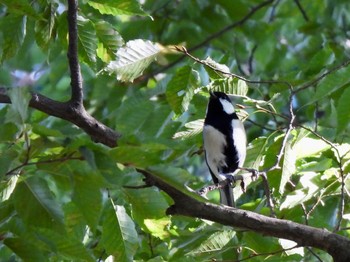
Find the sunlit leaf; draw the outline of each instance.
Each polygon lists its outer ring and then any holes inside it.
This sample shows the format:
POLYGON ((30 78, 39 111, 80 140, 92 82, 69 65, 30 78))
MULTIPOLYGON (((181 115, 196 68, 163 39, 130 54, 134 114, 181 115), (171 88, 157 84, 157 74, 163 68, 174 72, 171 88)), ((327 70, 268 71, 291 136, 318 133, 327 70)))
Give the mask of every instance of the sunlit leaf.
POLYGON ((136 78, 142 75, 143 71, 155 60, 160 51, 159 47, 150 41, 140 40, 142 39, 138 39, 127 42, 125 47, 120 48, 117 52, 117 60, 109 63, 105 70, 110 73, 116 73, 117 79, 123 81, 128 82, 132 82, 136 78))
POLYGON ((246 96, 246 95, 248 91, 248 87, 245 81, 231 77, 227 78, 225 78, 217 79, 211 82, 207 87, 210 90, 215 91, 219 91, 224 92, 228 94, 232 94, 240 96, 246 96))
POLYGON ((185 66, 178 69, 174 77, 170 81, 168 85, 166 90, 166 94, 167 100, 170 105, 176 114, 179 115, 187 110, 194 94, 194 90, 198 87, 198 73, 189 66, 185 66))
POLYGON ((96 33, 93 23, 87 19, 83 18, 82 16, 78 16, 78 35, 80 48, 79 49, 79 53, 83 60, 84 61, 88 63, 95 63, 96 61, 97 40, 96 33))
POLYGON ((199 120, 192 121, 185 124, 185 126, 186 130, 175 133, 174 137, 175 139, 178 138, 186 139, 197 135, 201 133, 203 129, 204 120, 203 119, 199 119, 199 120))
POLYGON ((91 0, 93 1, 88 1, 88 4, 97 10, 102 14, 119 15, 140 15, 144 16, 147 15, 142 9, 138 1, 134 0, 127 0, 129 1, 121 0, 91 0))

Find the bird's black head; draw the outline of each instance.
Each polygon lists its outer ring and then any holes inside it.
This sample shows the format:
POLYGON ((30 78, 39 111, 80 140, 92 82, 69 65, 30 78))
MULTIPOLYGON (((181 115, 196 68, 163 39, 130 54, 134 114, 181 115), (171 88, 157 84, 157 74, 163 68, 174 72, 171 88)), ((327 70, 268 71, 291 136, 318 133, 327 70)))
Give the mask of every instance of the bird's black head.
POLYGON ((219 115, 223 114, 230 115, 235 114, 234 106, 233 106, 231 101, 227 94, 226 94, 222 92, 210 92, 210 98, 208 106, 207 113, 212 114, 219 115))

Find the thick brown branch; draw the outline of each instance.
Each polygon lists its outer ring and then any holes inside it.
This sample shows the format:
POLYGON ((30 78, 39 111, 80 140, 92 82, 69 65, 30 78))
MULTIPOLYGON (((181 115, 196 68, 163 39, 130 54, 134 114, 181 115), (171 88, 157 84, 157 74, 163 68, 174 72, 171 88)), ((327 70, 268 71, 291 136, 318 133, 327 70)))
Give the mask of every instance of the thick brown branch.
POLYGON ((226 207, 198 201, 174 187, 168 184, 158 177, 144 170, 140 172, 145 176, 148 181, 152 181, 153 184, 167 193, 174 201, 174 205, 167 210, 167 214, 172 215, 182 215, 197 218, 207 219, 225 225, 243 228, 250 230, 269 236, 287 239, 294 241, 300 246, 308 246, 321 249, 329 253, 333 258, 335 262, 341 262, 350 261, 350 240, 342 236, 335 234, 324 229, 320 229, 285 220, 268 217, 249 211, 226 207))
POLYGON ((83 94, 82 79, 79 61, 78 58, 78 40, 77 17, 78 8, 77 4, 77 0, 68 0, 68 9, 67 13, 68 25, 69 39, 68 54, 67 54, 69 62, 69 66, 71 75, 71 101, 74 102, 74 106, 78 107, 82 105, 83 99, 83 94))
MULTIPOLYGON (((100 122, 87 113, 83 107, 77 107, 71 104, 71 102, 59 102, 37 93, 32 93, 32 97, 30 101, 29 106, 45 113, 49 115, 57 117, 68 121, 74 124, 84 130, 90 136, 93 141, 98 142, 110 147, 115 147, 117 144, 117 139, 121 136, 118 133, 100 122)), ((0 88, 0 103, 11 103, 10 98, 7 96, 5 88, 0 88)))

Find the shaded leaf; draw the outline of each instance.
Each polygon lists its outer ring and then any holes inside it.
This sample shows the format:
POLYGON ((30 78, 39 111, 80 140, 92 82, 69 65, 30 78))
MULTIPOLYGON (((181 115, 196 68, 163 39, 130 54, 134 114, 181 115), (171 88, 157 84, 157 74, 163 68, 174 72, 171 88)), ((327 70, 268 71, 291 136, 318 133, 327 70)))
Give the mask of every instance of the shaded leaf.
POLYGON ((3 19, 0 25, 1 30, 3 35, 2 52, 1 62, 2 62, 14 56, 22 44, 26 33, 26 16, 17 16, 10 13, 6 18, 6 24, 3 19))
POLYGON ((117 79, 123 81, 127 82, 128 81, 132 82, 136 78, 142 75, 143 71, 155 60, 160 51, 159 47, 150 41, 140 40, 142 39, 138 39, 127 42, 125 47, 120 48, 117 52, 117 60, 109 63, 105 70, 110 73, 117 73, 117 79))
POLYGON ((185 124, 185 127, 187 130, 175 133, 174 137, 175 139, 178 138, 187 139, 200 134, 202 133, 204 123, 204 119, 200 119, 198 120, 192 121, 185 124))
POLYGON ((45 261, 46 259, 45 255, 33 244, 31 242, 19 237, 14 237, 10 238, 6 238, 3 243, 10 248, 14 253, 23 259, 23 261, 35 262, 40 261, 45 261))
POLYGON ((105 249, 108 255, 113 255, 115 261, 133 261, 133 257, 135 253, 138 246, 138 236, 133 222, 126 212, 124 206, 115 206, 111 200, 107 205, 104 217, 101 240, 101 244, 105 249))
POLYGON ((17 212, 24 221, 26 225, 31 226, 37 226, 49 228, 54 228, 63 224, 63 212, 58 202, 56 202, 54 196, 50 190, 46 182, 42 179, 36 176, 37 177, 30 177, 23 181, 18 183, 13 194, 14 196, 14 202, 15 208, 17 212))
POLYGON ((97 175, 90 172, 84 174, 78 173, 74 174, 74 183, 73 200, 85 218, 89 225, 93 230, 96 229, 97 224, 100 218, 101 213, 102 209, 102 201, 101 182, 98 180, 100 179, 97 175))
POLYGON ((337 126, 337 132, 338 134, 345 130, 348 126, 349 125, 350 113, 350 102, 349 104, 350 98, 350 86, 348 86, 344 91, 340 97, 338 103, 337 108, 336 106, 337 112, 337 121, 338 125, 337 126))
POLYGON ((284 151, 284 155, 282 167, 282 172, 280 184, 279 189, 279 193, 282 194, 284 193, 285 187, 289 180, 292 175, 294 174, 296 167, 295 168, 296 156, 294 150, 292 147, 292 139, 288 138, 287 142, 286 143, 284 151))
POLYGON ((48 5, 44 11, 43 18, 44 19, 37 20, 35 24, 35 38, 37 43, 41 48, 45 50, 47 49, 52 38, 54 38, 53 36, 55 24, 55 20, 56 10, 57 5, 52 3, 48 3, 48 5))

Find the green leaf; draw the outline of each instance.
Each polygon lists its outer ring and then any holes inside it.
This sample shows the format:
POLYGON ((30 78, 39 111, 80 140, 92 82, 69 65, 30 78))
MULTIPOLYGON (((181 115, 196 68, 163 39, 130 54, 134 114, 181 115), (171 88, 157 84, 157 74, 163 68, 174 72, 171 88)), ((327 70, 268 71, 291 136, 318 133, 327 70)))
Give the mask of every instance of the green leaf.
POLYGON ((248 91, 248 87, 245 81, 236 78, 230 77, 226 78, 216 79, 213 81, 207 86, 208 90, 212 90, 224 92, 228 94, 232 94, 240 96, 246 96, 248 91))
POLYGON ((350 98, 350 86, 348 86, 341 95, 340 97, 336 109, 337 107, 337 124, 338 122, 337 129, 337 134, 339 134, 347 128, 349 124, 350 114, 350 102, 349 104, 350 98))
POLYGON ((350 77, 349 79, 350 71, 350 66, 348 66, 340 69, 330 74, 323 79, 321 80, 316 89, 316 91, 315 95, 308 104, 312 103, 331 94, 340 88, 350 83, 350 77))
POLYGON ((164 217, 165 211, 168 207, 168 205, 164 197, 159 190, 152 188, 147 188, 140 190, 134 190, 132 189, 126 190, 126 194, 128 197, 128 199, 132 206, 132 210, 133 218, 143 229, 157 236, 162 238, 168 236, 168 232, 166 228, 170 222, 170 217, 164 217))
POLYGON ((126 164, 130 164, 136 167, 147 167, 153 165, 158 164, 166 150, 169 150, 169 148, 162 144, 153 143, 151 144, 143 144, 139 146, 129 146, 131 145, 120 146, 114 149, 110 150, 110 156, 114 159, 119 163, 126 164))
POLYGON ((115 261, 132 261, 135 253, 138 247, 138 236, 135 227, 134 223, 125 210, 124 206, 114 206, 114 204, 111 200, 107 205, 102 226, 101 244, 105 249, 108 255, 112 255, 115 261))
POLYGON ((28 88, 24 87, 14 87, 16 88, 11 88, 8 92, 8 94, 11 100, 10 108, 7 113, 6 118, 6 122, 11 122, 15 124, 19 127, 21 128, 25 122, 28 116, 28 110, 29 102, 31 98, 28 88))
POLYGON ((71 261, 88 261, 92 262, 95 261, 93 257, 89 253, 87 248, 82 244, 80 240, 76 239, 73 235, 69 235, 61 234, 57 232, 47 229, 39 228, 36 233, 39 239, 44 242, 47 246, 47 248, 58 254, 63 259, 67 259, 71 261))
POLYGON ((230 73, 230 70, 226 65, 218 63, 211 58, 207 56, 206 60, 203 61, 204 63, 209 65, 210 66, 206 66, 205 69, 209 75, 212 79, 216 79, 221 78, 228 77, 228 75, 223 73, 230 73))
POLYGON ((125 47, 120 48, 117 52, 117 60, 109 63, 105 70, 110 73, 116 73, 118 80, 126 82, 128 81, 132 82, 136 78, 142 75, 143 71, 155 60, 160 51, 159 47, 150 41, 146 41, 141 39, 138 39, 127 42, 125 47))
POLYGON ((53 34, 54 34, 55 21, 56 9, 57 5, 52 3, 48 3, 48 5, 44 11, 43 15, 43 19, 37 20, 35 24, 35 38, 38 45, 44 50, 46 50, 49 46, 50 41, 54 38, 53 34))
MULTIPOLYGON (((6 5, 8 9, 8 12, 12 14, 19 15, 27 16, 31 16, 34 18, 39 19, 40 17, 32 7, 27 0, 18 0, 14 1, 10 0, 0 0, 0 3, 6 5)), ((5 18, 8 19, 9 19, 9 17, 5 18)))
POLYGON ((3 36, 3 42, 1 46, 2 52, 1 63, 15 55, 22 44, 26 33, 26 16, 20 16, 9 14, 6 18, 6 23, 2 20, 0 26, 3 36))
POLYGON ((46 258, 43 253, 33 244, 29 241, 28 242, 25 238, 13 237, 11 238, 7 238, 4 240, 4 244, 10 248, 14 253, 23 259, 23 261, 34 262, 47 260, 47 256, 46 258))
POLYGON ((202 130, 203 130, 204 120, 205 119, 201 119, 193 121, 192 121, 185 124, 185 126, 186 130, 175 133, 174 138, 188 139, 194 136, 201 134, 202 130))
POLYGON ((79 46, 80 46, 79 50, 79 54, 83 60, 83 61, 88 63, 89 64, 93 64, 97 61, 96 60, 97 40, 96 33, 93 23, 89 20, 82 17, 83 16, 78 16, 77 22, 78 26, 78 32, 79 46))
POLYGON ((100 42, 99 44, 99 48, 100 52, 104 53, 103 51, 104 49, 107 54, 107 56, 101 55, 98 54, 101 59, 105 62, 109 62, 114 58, 118 48, 122 46, 124 43, 124 41, 120 35, 112 26, 112 25, 104 21, 99 21, 94 24, 95 26, 96 34, 100 42))
POLYGON ((282 169, 282 174, 279 189, 279 193, 282 194, 284 193, 285 187, 288 182, 290 178, 294 173, 296 169, 295 165, 296 159, 295 151, 292 147, 292 142, 293 142, 291 138, 288 138, 287 142, 286 143, 284 151, 284 155, 282 169))
POLYGON ((17 212, 24 221, 26 225, 31 226, 36 226, 50 228, 59 228, 63 223, 63 212, 60 205, 55 200, 55 198, 53 194, 50 190, 45 180, 44 180, 37 176, 33 177, 30 177, 23 181, 18 183, 13 194, 14 198, 14 202, 15 208, 17 212))
POLYGON ((92 7, 97 10, 102 14, 107 14, 116 16, 119 15, 137 15, 146 16, 147 14, 142 10, 140 5, 138 1, 134 0, 127 0, 129 1, 121 0, 89 0, 87 3, 92 7))
POLYGON ((189 66, 185 66, 178 69, 174 77, 170 81, 168 85, 166 90, 166 94, 167 100, 173 110, 178 116, 187 110, 194 94, 194 89, 199 85, 198 73, 189 66))
POLYGON ((222 251, 225 246, 233 239, 236 234, 236 232, 232 230, 229 230, 225 231, 219 231, 212 234, 203 242, 202 242, 200 246, 194 249, 190 252, 189 251, 188 255, 195 256, 200 256, 204 254, 204 255, 215 252, 220 251, 222 251))
POLYGON ((85 218, 92 230, 95 230, 101 215, 102 207, 102 200, 101 183, 99 180, 100 178, 95 174, 88 171, 85 173, 75 173, 74 177, 73 200, 85 218))

